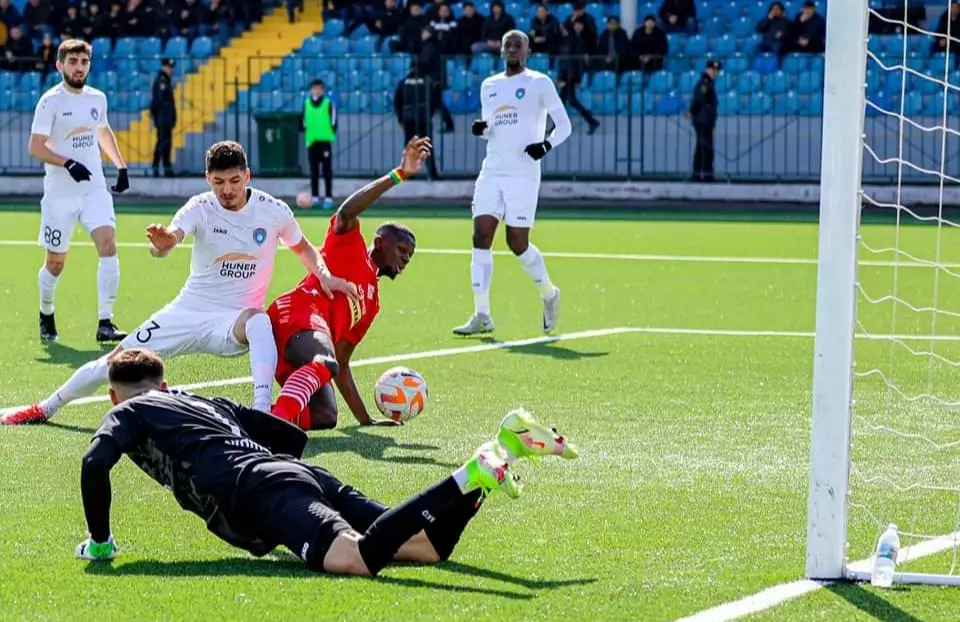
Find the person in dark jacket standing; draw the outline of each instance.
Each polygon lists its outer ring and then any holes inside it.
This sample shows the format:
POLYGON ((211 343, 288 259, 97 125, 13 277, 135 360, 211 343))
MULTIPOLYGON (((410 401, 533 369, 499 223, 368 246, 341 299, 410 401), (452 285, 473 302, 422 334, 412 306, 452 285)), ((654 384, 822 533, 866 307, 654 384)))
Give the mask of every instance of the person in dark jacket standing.
MULTIPOLYGON (((397 118, 404 131, 404 140, 406 144, 415 136, 432 138, 431 120, 433 113, 442 102, 438 101, 439 92, 431 87, 431 81, 428 75, 418 64, 414 64, 407 75, 397 86, 394 97, 394 107, 397 118)), ((430 179, 435 180, 439 177, 433 153, 427 159, 428 170, 430 179)))
POLYGON ((173 142, 172 132, 176 124, 177 117, 172 76, 175 65, 175 59, 166 58, 162 62, 162 66, 153 84, 150 111, 154 126, 157 131, 157 139, 153 159, 153 177, 159 177, 159 168, 162 159, 165 177, 174 177, 171 158, 173 142))
POLYGON ((713 165, 714 161, 714 147, 713 140, 718 111, 718 99, 715 89, 715 79, 721 68, 721 62, 713 60, 708 62, 705 71, 694 89, 691 105, 685 117, 692 120, 697 142, 694 155, 693 170, 693 181, 714 181, 713 165))
POLYGON ((320 204, 319 193, 319 179, 321 167, 323 175, 325 191, 323 205, 325 209, 333 208, 332 186, 333 182, 332 165, 332 153, 337 131, 337 117, 336 110, 331 100, 325 96, 325 83, 321 80, 317 79, 312 82, 309 96, 305 99, 301 121, 301 129, 305 135, 311 184, 311 195, 314 208, 320 204))

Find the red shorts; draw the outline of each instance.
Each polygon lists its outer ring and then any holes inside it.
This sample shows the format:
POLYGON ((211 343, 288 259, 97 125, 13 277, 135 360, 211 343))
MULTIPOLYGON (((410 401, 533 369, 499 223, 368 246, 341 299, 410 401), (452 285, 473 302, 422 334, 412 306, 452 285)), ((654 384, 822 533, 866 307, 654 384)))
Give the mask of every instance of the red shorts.
POLYGON ((292 336, 302 331, 318 331, 327 334, 334 345, 349 325, 349 319, 344 326, 344 312, 339 312, 339 305, 322 294, 315 295, 299 289, 294 289, 278 297, 266 311, 271 321, 278 352, 278 362, 275 378, 281 386, 297 368, 286 360, 285 351, 287 343, 292 336))

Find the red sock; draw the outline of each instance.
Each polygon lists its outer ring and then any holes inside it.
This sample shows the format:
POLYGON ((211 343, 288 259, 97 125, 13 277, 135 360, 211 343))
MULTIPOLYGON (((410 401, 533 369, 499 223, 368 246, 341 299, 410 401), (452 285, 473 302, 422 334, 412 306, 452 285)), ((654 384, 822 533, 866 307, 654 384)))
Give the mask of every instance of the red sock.
POLYGON ((318 363, 309 363, 299 368, 291 374, 282 387, 281 392, 272 409, 272 414, 284 420, 295 424, 299 422, 301 413, 306 407, 311 397, 323 386, 332 379, 332 375, 325 365, 318 363))

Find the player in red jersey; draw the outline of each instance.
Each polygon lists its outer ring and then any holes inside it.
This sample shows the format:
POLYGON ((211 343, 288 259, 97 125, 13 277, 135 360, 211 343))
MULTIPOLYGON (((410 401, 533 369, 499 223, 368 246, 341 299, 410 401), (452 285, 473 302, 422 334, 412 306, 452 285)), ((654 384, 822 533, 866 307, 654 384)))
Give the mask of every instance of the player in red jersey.
POLYGON ((273 414, 304 429, 329 429, 336 426, 338 414, 336 401, 330 381, 334 380, 352 413, 362 425, 397 425, 393 420, 371 418, 356 386, 350 366, 350 359, 358 343, 362 340, 380 309, 378 282, 382 275, 392 279, 402 272, 414 254, 416 242, 413 232, 404 225, 390 222, 379 225, 369 249, 359 228, 359 215, 392 187, 419 173, 431 149, 430 139, 415 137, 405 146, 400 166, 388 174, 358 190, 342 204, 331 219, 321 251, 322 256, 331 274, 350 281, 358 287, 359 300, 351 300, 344 294, 337 294, 331 299, 322 293, 314 276, 308 275, 292 290, 279 296, 268 309, 279 354, 276 378, 282 389, 272 410, 273 414))

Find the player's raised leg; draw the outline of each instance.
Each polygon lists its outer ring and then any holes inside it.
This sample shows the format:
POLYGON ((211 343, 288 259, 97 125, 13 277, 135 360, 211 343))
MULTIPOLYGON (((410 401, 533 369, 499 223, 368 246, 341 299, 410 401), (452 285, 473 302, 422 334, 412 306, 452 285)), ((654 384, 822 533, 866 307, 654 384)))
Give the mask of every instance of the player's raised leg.
POLYGON ((278 359, 277 351, 270 319, 262 309, 249 309, 240 313, 233 326, 233 333, 237 341, 248 346, 251 371, 254 387, 253 408, 269 414, 271 408, 273 381, 278 359))
MULTIPOLYGON (((306 429, 312 429, 313 423, 309 405, 315 395, 337 375, 339 369, 334 345, 328 331, 318 326, 316 330, 302 330, 287 338, 282 335, 278 335, 279 350, 283 353, 283 360, 278 369, 278 378, 281 382, 281 391, 271 411, 277 417, 306 429)), ((332 428, 337 424, 335 419, 333 422, 318 421, 324 428, 332 428)))

